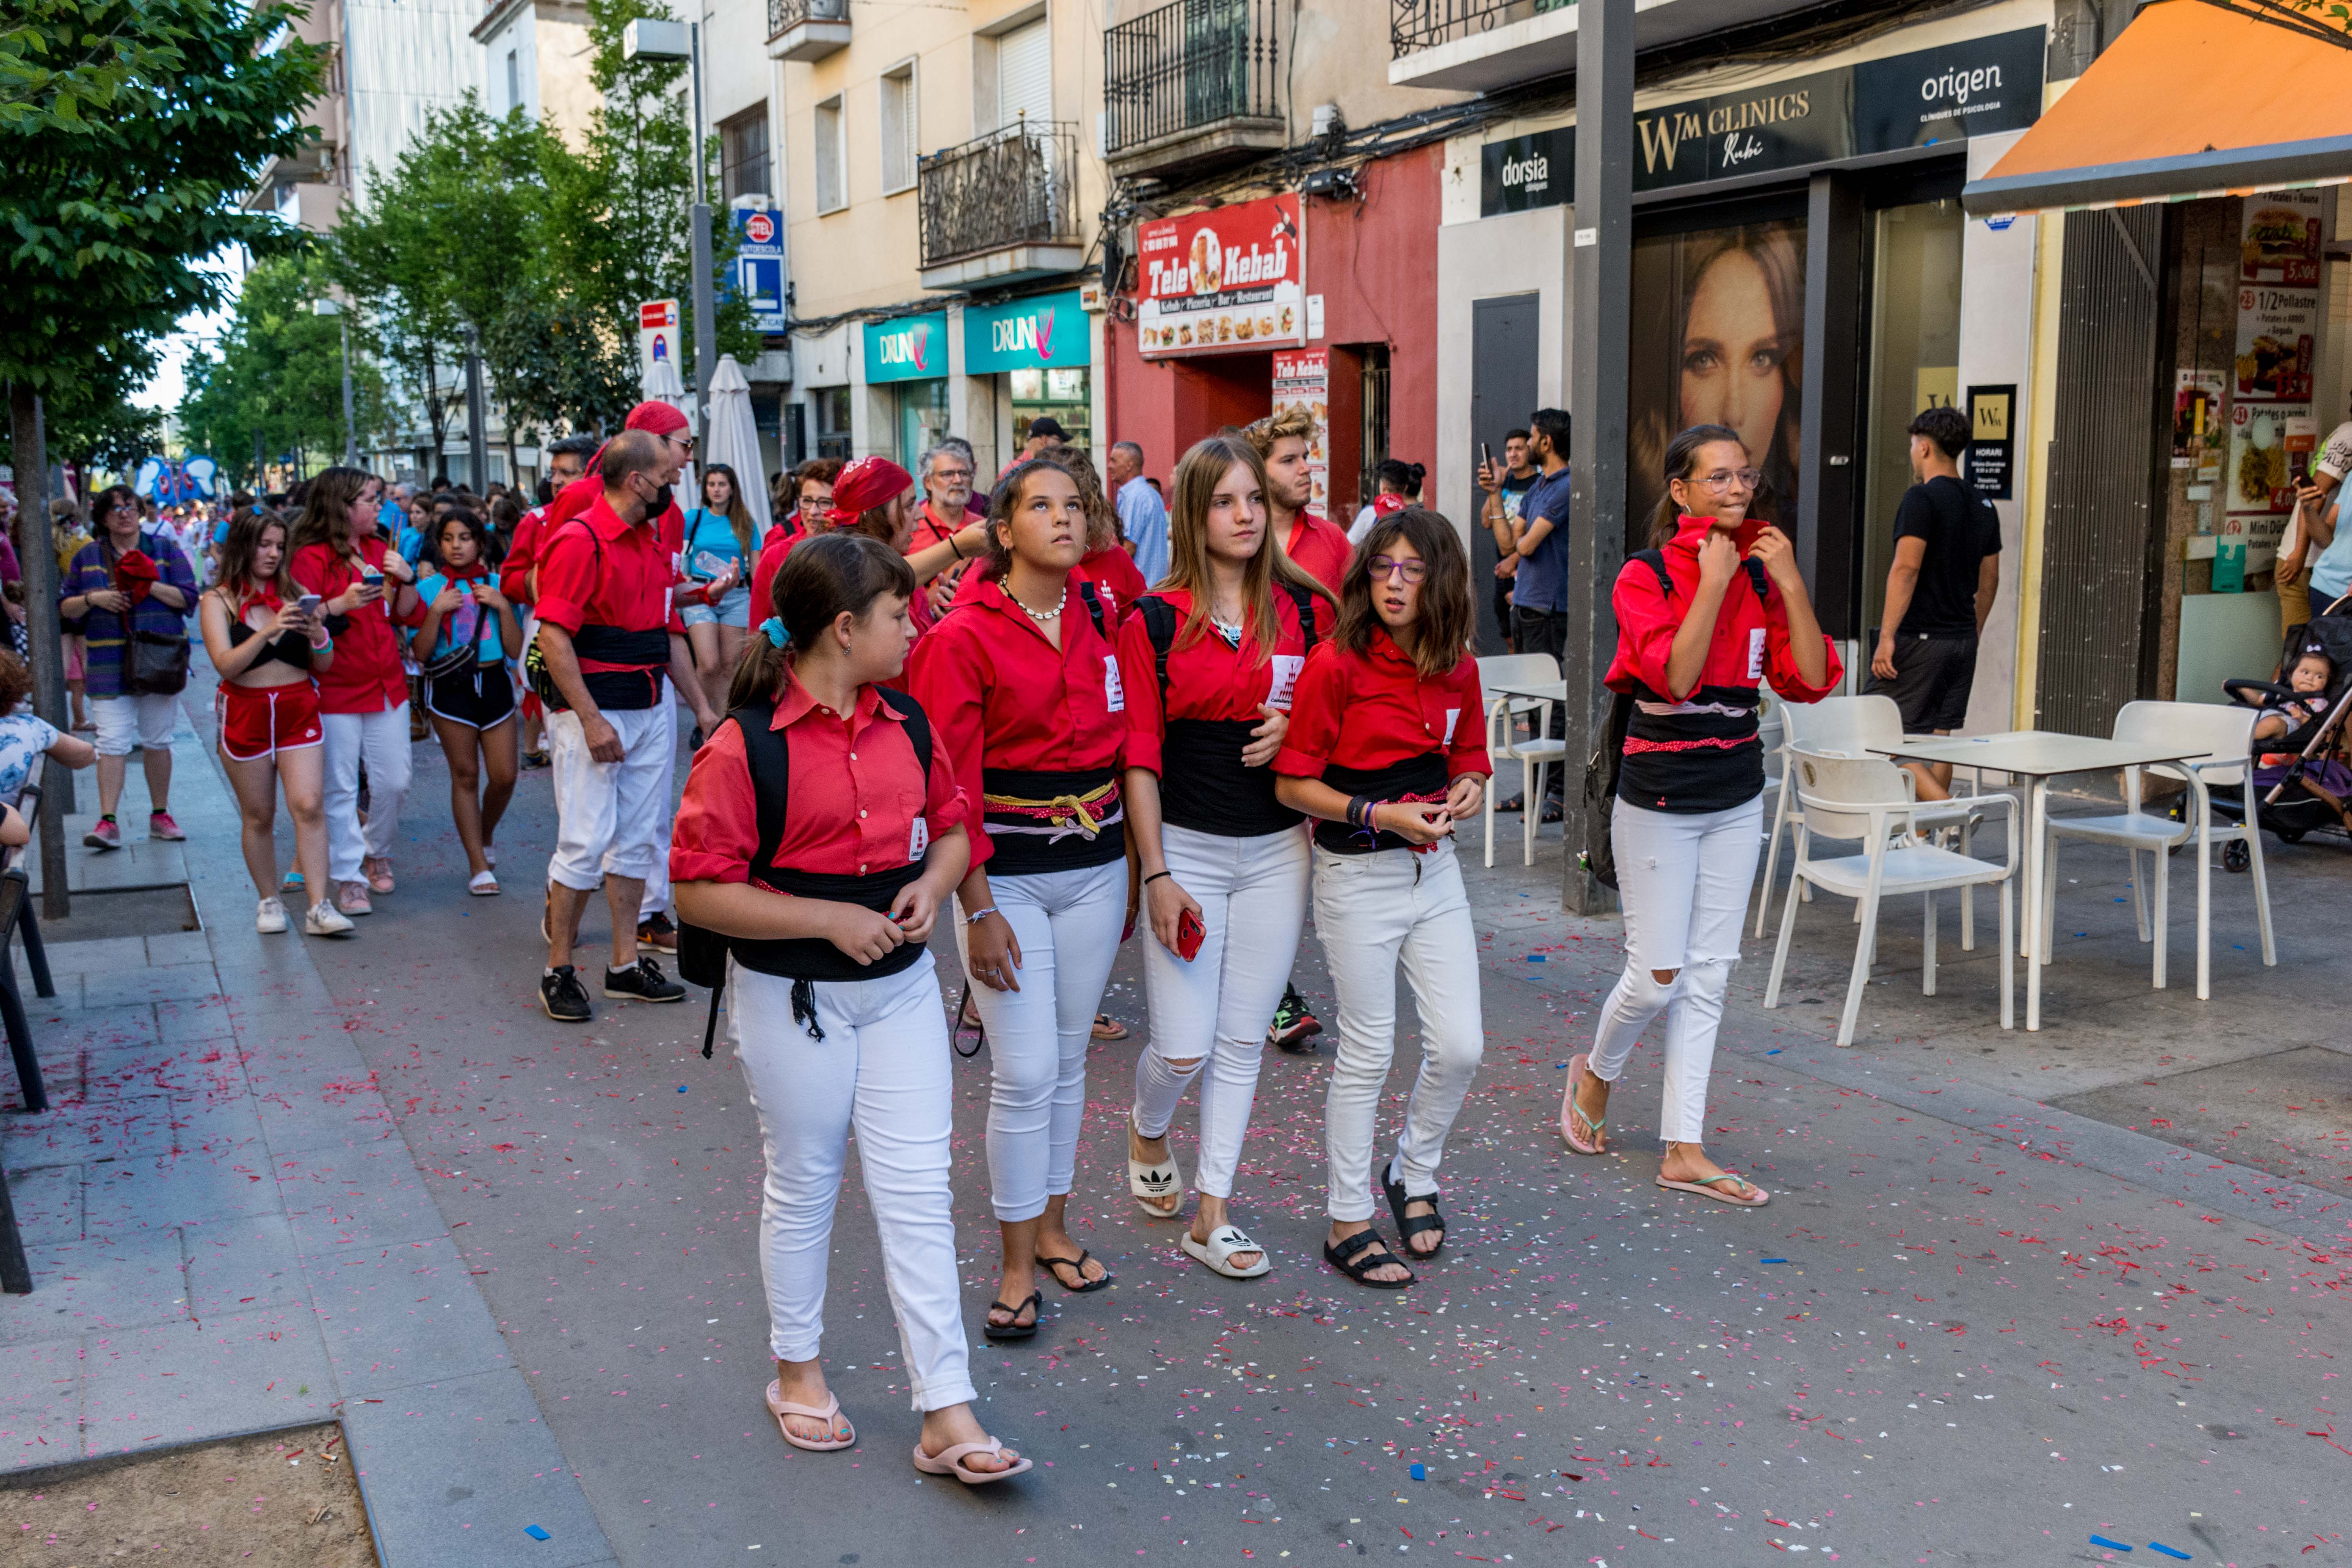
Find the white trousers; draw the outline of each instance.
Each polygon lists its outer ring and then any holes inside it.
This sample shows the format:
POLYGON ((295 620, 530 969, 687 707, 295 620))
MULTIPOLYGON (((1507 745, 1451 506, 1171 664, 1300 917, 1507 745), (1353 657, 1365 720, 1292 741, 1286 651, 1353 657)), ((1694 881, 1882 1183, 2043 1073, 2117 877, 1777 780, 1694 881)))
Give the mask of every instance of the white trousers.
POLYGON ((94 747, 100 756, 127 756, 136 747, 164 752, 171 748, 179 712, 179 698, 173 694, 142 694, 89 698, 88 704, 95 729, 94 747))
MULTIPOLYGON (((1127 867, 1123 858, 1093 868, 992 879, 992 894, 996 909, 1011 924, 1022 954, 1018 992, 1001 992, 974 982, 970 990, 986 1032, 993 1067, 986 1144, 992 1207, 1001 1223, 1032 1219, 1043 1213, 1050 1197, 1068 1194, 1073 1186, 1076 1148, 1085 1105, 1085 1066, 1096 1014, 1116 956, 1124 921, 1127 867)), ((957 919, 959 953, 969 973, 969 926, 957 919)))
POLYGON ((1315 919, 1339 1004, 1337 1054, 1327 1090, 1328 1214, 1335 1221, 1362 1221, 1373 1215, 1373 1151, 1380 1099, 1394 1056, 1397 973, 1402 968, 1412 993, 1420 1020, 1423 1058, 1405 1105, 1394 1170, 1410 1196, 1433 1195, 1444 1142, 1479 1066, 1484 1034, 1475 934, 1454 840, 1447 837, 1424 855, 1400 847, 1355 856, 1317 851, 1313 884, 1315 919))
POLYGON ((1138 1065, 1133 1115, 1138 1131, 1155 1140, 1165 1133, 1186 1088, 1207 1068, 1200 1100, 1200 1141, 1194 1187, 1206 1195, 1228 1198, 1254 1104, 1267 1027, 1292 970, 1305 919, 1310 871, 1310 842, 1302 829, 1244 837, 1219 837, 1169 825, 1162 827, 1163 853, 1173 880, 1202 907, 1205 938, 1190 963, 1150 937, 1143 942, 1150 1044, 1138 1065))
MULTIPOLYGON (((402 804, 412 778, 413 748, 409 734, 409 704, 404 700, 390 710, 371 713, 326 713, 322 715, 326 771, 322 802, 328 831, 330 879, 343 882, 362 880, 363 857, 389 858, 396 841, 402 804), (358 817, 359 775, 363 763, 369 781, 368 819, 363 827, 358 817)), ((326 897, 323 889, 309 896, 326 897)))
POLYGON ((617 763, 601 763, 590 756, 580 715, 569 710, 548 713, 545 729, 559 813, 558 846, 549 866, 549 879, 578 891, 594 890, 604 875, 649 879, 667 852, 675 767, 675 736, 667 705, 646 709, 603 710, 621 742, 624 757, 617 763))
POLYGON ((675 817, 677 699, 673 684, 665 680, 660 708, 665 716, 662 731, 669 743, 670 770, 663 784, 663 797, 673 808, 661 814, 654 869, 646 878, 640 910, 640 921, 669 910, 672 897, 668 866, 675 817))
POLYGON ((1756 850, 1762 826, 1761 795, 1739 806, 1703 815, 1664 814, 1617 801, 1611 824, 1624 920, 1626 967, 1599 1015, 1590 1068, 1595 1077, 1612 1083, 1620 1077, 1640 1032, 1662 1011, 1667 1013, 1660 1135, 1667 1142, 1702 1143, 1708 1079, 1731 970, 1738 960, 1744 915, 1756 871, 1756 850), (1673 981, 1661 984, 1653 972, 1677 972, 1673 981))
POLYGON ((798 1362, 819 1356, 835 1208, 844 1178, 847 1138, 853 1131, 882 1250, 885 1274, 915 1410, 927 1412, 974 1400, 961 1310, 950 1186, 952 1065, 933 959, 927 952, 899 974, 866 981, 814 984, 821 1042, 791 1014, 792 981, 730 965, 730 1030, 760 1123, 765 1161, 760 1254, 771 1319, 771 1351, 777 1359, 798 1362))

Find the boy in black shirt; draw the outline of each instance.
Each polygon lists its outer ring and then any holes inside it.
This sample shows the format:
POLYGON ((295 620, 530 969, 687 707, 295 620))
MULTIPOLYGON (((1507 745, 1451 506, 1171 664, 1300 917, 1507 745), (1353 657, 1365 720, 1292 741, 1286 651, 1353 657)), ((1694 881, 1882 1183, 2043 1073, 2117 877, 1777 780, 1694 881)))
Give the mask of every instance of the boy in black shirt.
MULTIPOLYGON (((1899 704, 1906 733, 1952 733, 1965 722, 1981 628, 1990 614, 1998 583, 1999 521, 1992 507, 1960 477, 1957 460, 1969 441, 1969 417, 1958 408, 1939 405, 1922 412, 1908 426, 1911 467, 1916 482, 1905 492, 1895 517, 1895 552, 1889 571, 1880 631, 1865 691, 1888 695, 1899 704)), ((1949 798, 1950 765, 1909 763, 1921 799, 1949 798)))

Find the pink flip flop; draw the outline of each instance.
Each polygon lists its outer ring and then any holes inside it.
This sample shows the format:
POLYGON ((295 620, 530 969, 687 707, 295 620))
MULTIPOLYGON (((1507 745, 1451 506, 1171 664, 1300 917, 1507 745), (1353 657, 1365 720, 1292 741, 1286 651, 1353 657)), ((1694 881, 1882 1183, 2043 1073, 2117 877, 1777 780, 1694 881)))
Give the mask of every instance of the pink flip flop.
POLYGON ((996 1482, 1030 1470, 1033 1462, 1025 1457, 1000 1471, 981 1471, 969 1468, 961 1462, 970 1453, 1002 1455, 1003 1450, 1001 1441, 992 1437, 987 1442, 953 1445, 936 1456, 926 1454, 919 1443, 913 1450, 913 1462, 919 1470, 929 1475, 951 1475, 969 1487, 996 1482))
POLYGON ((841 1407, 836 1394, 830 1396, 827 1407, 818 1408, 782 1400, 780 1395, 780 1383, 772 1381, 765 1392, 765 1405, 777 1421, 781 1434, 789 1444, 808 1451, 835 1451, 854 1447, 857 1440, 854 1426, 841 1419, 841 1407), (848 1436, 836 1440, 814 1440, 798 1436, 784 1424, 786 1416, 796 1416, 828 1423, 828 1430, 836 1420, 850 1428, 848 1436))
POLYGON ((1765 1206, 1769 1201, 1769 1194, 1739 1173, 1727 1172, 1718 1175, 1690 1182, 1670 1180, 1662 1176, 1656 1178, 1654 1184, 1660 1188, 1687 1193, 1734 1206, 1751 1208, 1765 1206), (1718 1189, 1715 1183, 1737 1182, 1752 1195, 1745 1197, 1733 1195, 1718 1189))
POLYGON ((1584 1116, 1576 1102, 1576 1093, 1581 1080, 1589 1075, 1590 1053, 1573 1056, 1569 1065, 1569 1083, 1563 1098, 1560 1131, 1563 1140, 1572 1151, 1581 1155, 1592 1156, 1606 1152, 1602 1142, 1606 1121, 1594 1121, 1584 1116), (1586 1130, 1583 1138, 1579 1138, 1578 1124, 1586 1130))

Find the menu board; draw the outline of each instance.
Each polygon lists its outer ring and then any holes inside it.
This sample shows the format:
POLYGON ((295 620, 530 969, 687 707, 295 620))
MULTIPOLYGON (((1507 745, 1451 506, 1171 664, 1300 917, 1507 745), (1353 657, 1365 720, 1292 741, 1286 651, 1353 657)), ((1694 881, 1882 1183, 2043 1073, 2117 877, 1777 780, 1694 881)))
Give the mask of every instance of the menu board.
POLYGON ((1307 458, 1312 486, 1308 510, 1319 515, 1328 516, 1329 420, 1328 399, 1328 350, 1321 349, 1279 351, 1273 354, 1271 411, 1277 415, 1292 407, 1306 411, 1316 423, 1307 458))
POLYGON ((1137 318, 1139 346, 1145 356, 1258 350, 1300 344, 1307 341, 1300 198, 1295 193, 1142 224, 1138 239, 1143 286, 1137 318))
POLYGON ((2214 590, 2237 591, 2246 574, 2270 566, 2293 506, 2294 482, 2307 475, 2316 444, 2316 420, 2311 404, 2320 310, 2324 205, 2319 191, 2273 192, 2244 199, 2242 222, 2236 350, 2231 380, 2231 433, 2224 512, 2216 548, 2214 590))

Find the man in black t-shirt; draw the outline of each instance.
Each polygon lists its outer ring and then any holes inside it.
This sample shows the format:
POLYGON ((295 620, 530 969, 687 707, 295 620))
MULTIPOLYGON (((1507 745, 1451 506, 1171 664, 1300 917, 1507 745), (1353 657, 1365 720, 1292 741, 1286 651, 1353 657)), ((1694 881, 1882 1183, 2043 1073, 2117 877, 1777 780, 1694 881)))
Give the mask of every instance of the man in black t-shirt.
MULTIPOLYGON (((1956 407, 1939 406, 1922 411, 1908 426, 1910 461, 1916 482, 1904 493, 1895 516, 1895 552, 1888 575, 1881 626, 1865 690, 1895 699, 1906 733, 1952 733, 1965 723, 1980 632, 1990 614, 1999 581, 2000 524, 1992 506, 1960 477, 1957 461, 1970 438, 1968 416, 1956 407)), ((1948 799, 1951 767, 1911 763, 1920 799, 1948 799)))

